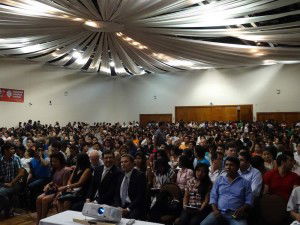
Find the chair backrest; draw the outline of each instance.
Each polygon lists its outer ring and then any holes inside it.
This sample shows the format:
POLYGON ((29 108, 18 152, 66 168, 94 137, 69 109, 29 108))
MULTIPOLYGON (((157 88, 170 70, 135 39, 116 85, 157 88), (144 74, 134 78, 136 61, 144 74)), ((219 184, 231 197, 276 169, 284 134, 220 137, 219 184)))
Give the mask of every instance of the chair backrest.
POLYGON ((173 197, 173 199, 175 199, 181 201, 182 199, 182 193, 179 187, 179 186, 174 183, 167 183, 169 184, 165 184, 161 187, 161 191, 166 191, 170 193, 173 197))
POLYGON ((266 194, 267 195, 263 195, 259 202, 260 216, 262 217, 263 221, 271 225, 281 225, 286 218, 287 217, 287 213, 286 209, 287 205, 287 202, 279 196, 266 194))

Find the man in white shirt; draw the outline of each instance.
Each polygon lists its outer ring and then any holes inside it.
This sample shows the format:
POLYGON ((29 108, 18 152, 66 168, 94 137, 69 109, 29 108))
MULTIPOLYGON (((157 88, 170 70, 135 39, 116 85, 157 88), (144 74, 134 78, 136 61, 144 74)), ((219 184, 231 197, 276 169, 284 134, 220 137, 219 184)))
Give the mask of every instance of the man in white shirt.
POLYGON ((300 186, 299 186, 295 188, 294 188, 290 196, 287 206, 287 211, 290 212, 291 217, 296 220, 295 221, 293 224, 300 224, 300 186))
POLYGON ((134 158, 128 154, 121 157, 121 167, 124 173, 117 185, 118 190, 115 196, 115 206, 122 208, 123 217, 144 220, 145 216, 147 204, 146 203, 146 189, 147 183, 145 174, 141 172, 134 168, 134 158))
POLYGON ((300 143, 299 141, 296 145, 296 152, 294 152, 294 157, 295 161, 299 164, 297 165, 300 165, 300 143))

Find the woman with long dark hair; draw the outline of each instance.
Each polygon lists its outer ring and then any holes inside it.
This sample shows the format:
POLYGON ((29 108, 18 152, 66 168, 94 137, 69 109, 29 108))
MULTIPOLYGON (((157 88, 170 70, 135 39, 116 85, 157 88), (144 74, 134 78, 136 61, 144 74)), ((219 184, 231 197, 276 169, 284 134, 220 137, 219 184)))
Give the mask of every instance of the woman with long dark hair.
POLYGON ((196 166, 194 174, 194 178, 188 181, 185 192, 183 203, 183 210, 179 219, 176 223, 178 225, 199 225, 204 218, 210 213, 211 209, 209 205, 209 196, 212 185, 212 183, 209 177, 209 169, 208 164, 200 163, 196 166))
POLYGON ((156 159, 154 162, 154 174, 153 187, 157 189, 160 189, 163 184, 168 183, 174 183, 176 178, 176 174, 169 164, 169 159, 167 155, 163 150, 159 150, 156 155, 155 157, 156 159))
POLYGON ((71 205, 75 203, 81 202, 85 199, 87 191, 88 191, 89 180, 91 177, 91 166, 89 158, 87 154, 85 153, 79 153, 77 156, 77 163, 75 168, 71 176, 68 181, 67 185, 63 187, 61 192, 58 197, 58 211, 61 212, 70 209, 71 205))
POLYGON ((135 168, 144 173, 146 173, 147 167, 147 159, 143 152, 139 151, 138 150, 135 156, 135 168))

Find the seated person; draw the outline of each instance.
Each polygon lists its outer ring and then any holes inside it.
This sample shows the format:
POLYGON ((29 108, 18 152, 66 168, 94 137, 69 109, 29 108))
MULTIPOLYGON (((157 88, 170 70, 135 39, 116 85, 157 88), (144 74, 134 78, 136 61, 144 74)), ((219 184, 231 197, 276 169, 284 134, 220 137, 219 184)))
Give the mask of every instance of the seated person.
POLYGON ((97 203, 102 204, 113 205, 114 203, 114 197, 118 191, 117 189, 117 185, 115 185, 119 179, 119 178, 122 174, 120 170, 115 166, 115 156, 113 152, 114 151, 107 150, 103 152, 103 157, 104 165, 102 166, 97 167, 93 172, 92 179, 92 181, 89 187, 88 197, 86 201, 88 202, 92 201, 96 201, 97 203))
POLYGON ((61 212, 69 209, 72 207, 73 210, 81 210, 73 207, 79 207, 81 202, 85 201, 87 194, 90 179, 92 174, 91 171, 91 166, 88 155, 85 153, 79 153, 77 157, 77 162, 76 166, 71 175, 66 186, 60 188, 60 192, 59 192, 57 197, 58 199, 58 211, 61 212))
POLYGON ((182 191, 183 193, 185 189, 188 181, 192 178, 193 178, 193 170, 192 170, 188 168, 189 164, 189 160, 187 156, 183 155, 179 157, 179 166, 180 168, 177 174, 176 184, 177 184, 182 191))
POLYGON ((11 197, 16 194, 21 190, 23 186, 22 182, 22 178, 24 178, 25 173, 25 169, 22 168, 19 158, 14 157, 15 150, 13 145, 9 143, 5 143, 1 148, 2 157, 0 159, 0 211, 4 210, 6 216, 10 215, 11 206, 10 201, 11 197))
POLYGON ((57 195, 57 194, 61 189, 63 187, 67 184, 68 179, 70 175, 70 171, 69 169, 65 167, 66 163, 64 156, 64 155, 58 152, 59 153, 55 153, 51 154, 50 159, 50 164, 52 168, 52 181, 44 187, 44 193, 39 196, 38 197, 36 201, 37 219, 37 224, 39 224, 39 221, 47 216, 50 204, 52 203, 57 195))
POLYGON ((268 193, 270 194, 274 194, 280 196, 287 201, 288 201, 290 195, 294 187, 300 183, 299 176, 291 171, 294 165, 293 154, 290 154, 286 152, 286 153, 279 155, 276 160, 278 168, 276 169, 271 170, 265 173, 263 178, 265 186, 264 187, 264 194, 268 193))
POLYGON ((262 157, 264 161, 264 165, 267 170, 271 170, 275 168, 276 164, 276 163, 273 158, 273 156, 270 150, 270 148, 267 148, 263 150, 263 152, 262 157))
POLYGON ((212 186, 212 183, 208 175, 209 171, 207 164, 199 163, 195 169, 194 177, 188 181, 185 191, 183 203, 183 210, 178 221, 176 221, 176 224, 181 225, 198 225, 210 213, 211 209, 209 205, 209 198, 210 190, 212 186))
POLYGON ((195 158, 193 162, 193 165, 195 169, 198 163, 204 163, 208 165, 209 166, 210 166, 210 162, 205 158, 206 149, 204 147, 197 145, 195 149, 195 158))
POLYGON ((225 153, 223 159, 222 166, 223 170, 225 166, 225 162, 227 157, 237 157, 237 148, 235 144, 233 143, 228 143, 227 147, 226 145, 225 153))
POLYGON ((213 212, 208 215, 202 222, 201 225, 214 225, 224 221, 230 225, 247 225, 246 216, 247 212, 253 204, 253 199, 251 187, 250 182, 240 176, 238 172, 240 165, 238 158, 232 157, 227 157, 225 161, 225 169, 226 175, 218 177, 212 188, 210 198, 210 203, 212 207, 213 212))
POLYGON ((117 190, 116 194, 114 198, 114 206, 122 208, 123 217, 143 220, 145 216, 146 210, 146 186, 147 184, 145 174, 141 172, 134 168, 134 159, 131 155, 127 154, 121 157, 121 167, 124 173, 120 178, 117 184, 117 190))
POLYGON ((219 152, 212 154, 211 158, 211 162, 212 162, 210 167, 209 168, 209 176, 212 182, 214 183, 218 177, 222 174, 222 164, 223 154, 219 152))
POLYGON ((145 155, 142 151, 138 150, 135 156, 135 168, 141 172, 146 173, 147 171, 147 159, 145 155))
POLYGON ((99 151, 95 150, 91 150, 88 154, 90 161, 92 169, 97 169, 95 168, 99 167, 103 165, 103 162, 101 158, 100 157, 102 153, 99 151))
POLYGON ((70 150, 68 151, 69 153, 67 157, 67 161, 66 162, 67 166, 71 167, 74 166, 74 167, 76 166, 77 158, 78 152, 79 154, 78 148, 75 144, 73 145, 71 145, 68 149, 70 150))
POLYGON ((34 144, 34 148, 33 145, 29 151, 30 158, 31 157, 32 158, 29 164, 30 171, 27 180, 27 185, 30 192, 30 207, 34 209, 36 199, 38 195, 42 193, 44 187, 50 180, 50 162, 49 158, 45 155, 42 149, 34 144))
POLYGON ((251 156, 249 152, 240 152, 239 155, 240 164, 240 168, 239 172, 240 176, 249 181, 251 184, 252 193, 254 198, 259 196, 261 194, 262 184, 262 176, 259 170, 251 166, 250 162, 251 160, 251 156))
POLYGON ((160 151, 156 152, 156 158, 158 158, 154 161, 153 178, 153 188, 158 189, 160 189, 162 185, 166 184, 167 183, 175 183, 176 178, 176 174, 169 164, 169 160, 166 154, 163 150, 158 150, 160 151))
POLYGON ((289 199, 287 206, 287 211, 290 212, 291 217, 296 220, 296 221, 300 223, 300 188, 299 186, 295 188, 294 188, 289 199))

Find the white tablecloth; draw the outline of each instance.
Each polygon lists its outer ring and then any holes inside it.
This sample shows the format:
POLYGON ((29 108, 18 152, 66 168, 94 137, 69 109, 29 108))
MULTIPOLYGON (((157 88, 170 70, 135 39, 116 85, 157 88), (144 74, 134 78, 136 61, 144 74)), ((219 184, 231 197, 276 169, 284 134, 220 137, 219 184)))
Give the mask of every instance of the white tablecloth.
MULTIPOLYGON (((77 223, 73 222, 73 218, 81 219, 85 219, 85 218, 89 220, 94 218, 92 218, 83 216, 81 212, 71 211, 70 210, 42 219, 39 224, 40 225, 75 225, 80 223, 77 223)), ((153 223, 149 222, 141 221, 136 220, 134 224, 132 225, 160 225, 157 223, 153 223)), ((128 219, 122 219, 119 225, 126 225, 126 224, 128 221, 128 219)))

